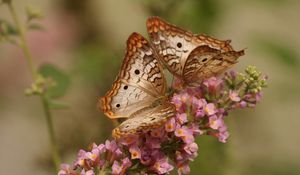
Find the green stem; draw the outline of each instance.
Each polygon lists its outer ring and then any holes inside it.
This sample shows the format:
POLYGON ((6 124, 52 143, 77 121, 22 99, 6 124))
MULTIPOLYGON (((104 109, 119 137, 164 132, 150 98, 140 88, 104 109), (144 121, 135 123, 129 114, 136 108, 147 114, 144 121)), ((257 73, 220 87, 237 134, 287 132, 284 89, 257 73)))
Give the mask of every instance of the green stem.
POLYGON ((10 12, 13 18, 15 24, 19 32, 20 40, 20 46, 23 50, 25 57, 26 60, 28 64, 28 67, 34 79, 38 78, 37 77, 37 72, 32 60, 33 60, 29 50, 29 48, 26 41, 25 36, 25 30, 21 25, 18 18, 17 14, 13 5, 11 1, 8 5, 10 12))
POLYGON ((50 111, 49 104, 47 98, 43 93, 41 96, 40 95, 42 101, 45 114, 46 118, 48 131, 51 143, 52 157, 54 164, 56 172, 58 172, 60 164, 60 157, 58 151, 56 139, 54 132, 53 122, 52 120, 52 116, 50 111))
MULTIPOLYGON (((33 63, 33 59, 26 41, 25 36, 25 29, 21 26, 20 22, 12 2, 7 3, 8 6, 14 22, 19 32, 20 40, 20 46, 22 49, 26 60, 28 64, 28 67, 35 82, 37 80, 38 76, 37 70, 33 63)), ((58 172, 60 164, 60 157, 58 151, 54 130, 52 119, 52 117, 49 106, 49 101, 46 96, 44 91, 40 96, 43 106, 46 118, 47 126, 51 144, 52 156, 56 172, 58 172)))

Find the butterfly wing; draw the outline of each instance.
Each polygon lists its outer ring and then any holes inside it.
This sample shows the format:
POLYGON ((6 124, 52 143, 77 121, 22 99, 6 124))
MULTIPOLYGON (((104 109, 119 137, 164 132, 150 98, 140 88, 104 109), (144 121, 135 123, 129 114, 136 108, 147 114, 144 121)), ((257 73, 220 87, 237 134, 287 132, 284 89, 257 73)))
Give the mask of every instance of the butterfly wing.
POLYGON ((127 40, 127 49, 125 57, 120 71, 115 82, 113 84, 111 89, 107 92, 105 96, 101 98, 101 102, 100 106, 105 114, 110 118, 127 118, 133 113, 138 110, 150 105, 159 97, 165 94, 166 88, 166 81, 164 75, 163 75, 161 66, 155 56, 154 52, 150 46, 147 40, 137 33, 133 33, 127 40))
POLYGON ((174 105, 168 102, 164 102, 163 104, 154 106, 147 107, 136 112, 126 120, 113 130, 113 137, 118 138, 126 135, 133 134, 150 130, 159 127, 163 124, 171 117, 175 115, 175 109, 174 105))
POLYGON ((183 80, 184 80, 186 84, 196 84, 202 81, 203 79, 218 75, 220 74, 236 63, 237 63, 237 59, 241 56, 245 54, 243 50, 239 51, 234 51, 222 52, 219 50, 211 48, 207 46, 199 46, 192 51, 187 59, 186 63, 183 70, 183 80))
POLYGON ((225 41, 218 40, 208 36, 200 35, 195 35, 188 31, 182 29, 165 21, 158 17, 150 17, 147 21, 147 30, 151 41, 159 56, 170 72, 177 76, 181 77, 182 75, 185 63, 190 53, 198 46, 207 45, 212 48, 222 50, 222 52, 233 50, 231 46, 229 45, 230 41, 229 40, 225 41))

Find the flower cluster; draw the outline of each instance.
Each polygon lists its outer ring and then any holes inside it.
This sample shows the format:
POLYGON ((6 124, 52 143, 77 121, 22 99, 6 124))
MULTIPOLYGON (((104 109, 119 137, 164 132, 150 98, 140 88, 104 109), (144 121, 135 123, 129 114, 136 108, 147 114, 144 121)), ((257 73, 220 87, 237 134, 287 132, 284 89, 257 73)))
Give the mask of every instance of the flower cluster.
POLYGON ((204 81, 197 87, 180 88, 180 83, 178 80, 173 87, 176 91, 173 95, 171 100, 176 108, 176 115, 168 120, 163 126, 140 134, 130 135, 121 138, 117 140, 107 141, 103 144, 98 145, 93 144, 91 151, 80 150, 77 159, 72 168, 68 165, 62 165, 59 175, 93 175, 99 172, 103 174, 107 173, 119 175, 128 174, 166 174, 174 170, 179 174, 189 174, 190 170, 189 163, 197 157, 198 153, 198 146, 195 142, 196 137, 202 135, 210 135, 216 137, 221 142, 225 142, 229 136, 224 119, 231 110, 240 108, 253 107, 261 98, 261 89, 266 86, 266 77, 262 76, 255 68, 250 66, 246 69, 245 74, 239 74, 233 71, 225 73, 222 78, 212 77, 204 81))

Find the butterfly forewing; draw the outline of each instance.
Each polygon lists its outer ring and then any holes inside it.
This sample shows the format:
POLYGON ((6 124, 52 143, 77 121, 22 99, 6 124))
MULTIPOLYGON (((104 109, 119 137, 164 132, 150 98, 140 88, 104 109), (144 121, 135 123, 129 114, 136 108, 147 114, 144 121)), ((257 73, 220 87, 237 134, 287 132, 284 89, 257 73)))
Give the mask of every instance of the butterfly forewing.
POLYGON ((218 49, 224 52, 233 50, 231 46, 229 45, 230 41, 223 41, 215 39, 214 38, 202 35, 194 35, 193 33, 184 30, 163 20, 158 17, 150 17, 147 21, 147 30, 151 41, 153 46, 164 63, 169 70, 171 72, 175 75, 180 77, 182 76, 184 67, 186 60, 191 52, 198 46, 207 45, 212 48, 218 49))
POLYGON ((155 57, 154 51, 152 49, 146 39, 144 39, 140 34, 134 33, 127 39, 127 49, 125 57, 119 74, 111 89, 107 93, 104 97, 101 98, 101 107, 104 112, 108 117, 113 118, 128 118, 132 114, 138 110, 146 107, 152 104, 156 99, 165 94, 166 85, 165 78, 162 72, 162 69, 158 61, 155 57))
POLYGON ((113 136, 117 138, 127 135, 142 132, 144 132, 158 127, 165 123, 169 118, 175 115, 175 109, 174 105, 168 102, 165 102, 162 104, 154 106, 150 106, 146 108, 144 108, 136 112, 116 128, 115 128, 113 132, 113 136))

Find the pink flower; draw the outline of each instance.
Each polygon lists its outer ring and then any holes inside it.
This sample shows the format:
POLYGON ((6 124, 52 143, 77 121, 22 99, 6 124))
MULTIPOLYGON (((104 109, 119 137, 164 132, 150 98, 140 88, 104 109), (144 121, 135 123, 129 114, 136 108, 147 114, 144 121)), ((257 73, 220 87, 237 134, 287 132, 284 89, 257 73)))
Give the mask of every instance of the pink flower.
POLYGON ((193 143, 186 144, 183 148, 184 149, 186 153, 190 155, 194 158, 197 156, 198 146, 195 142, 191 142, 193 143))
POLYGON ((165 126, 165 130, 168 132, 173 132, 175 129, 176 123, 175 122, 175 118, 172 118, 166 122, 165 126))
POLYGON ((121 174, 121 173, 123 169, 123 168, 118 161, 115 160, 113 163, 112 168, 112 174, 116 175, 121 174))
POLYGON ((131 159, 140 159, 141 157, 141 152, 140 148, 136 146, 131 146, 133 147, 130 147, 129 151, 131 154, 131 159))
POLYGON ((209 119, 209 126, 213 129, 218 129, 224 125, 223 119, 217 116, 218 115, 212 115, 214 116, 210 116, 209 119))
POLYGON ((204 99, 193 98, 192 101, 192 111, 194 112, 195 118, 199 118, 204 117, 205 113, 204 108, 207 104, 206 100, 204 99))
POLYGON ((239 104, 240 109, 241 108, 243 108, 247 107, 247 103, 245 101, 241 101, 239 104))
POLYGON ((85 165, 86 151, 85 151, 81 149, 82 150, 79 150, 77 157, 77 159, 74 164, 74 166, 84 166, 85 165))
POLYGON ((191 173, 190 172, 190 168, 188 164, 189 163, 182 163, 184 164, 180 164, 178 167, 178 170, 177 171, 178 175, 187 174, 191 173))
POLYGON ((212 103, 210 103, 206 105, 204 109, 206 115, 210 115, 208 116, 215 114, 217 112, 214 104, 212 103))
POLYGON ((170 164, 168 162, 166 158, 161 158, 163 159, 159 159, 158 162, 157 160, 153 166, 154 171, 158 173, 159 174, 165 174, 173 170, 174 167, 170 164))
POLYGON ((81 175, 95 175, 94 171, 92 170, 85 171, 84 169, 83 169, 80 174, 81 175))
POLYGON ((70 175, 72 171, 70 167, 70 165, 66 164, 61 164, 61 169, 58 173, 58 175, 70 175))
POLYGON ((196 123, 192 123, 189 128, 190 128, 190 129, 193 133, 193 135, 197 136, 198 135, 202 135, 203 133, 204 132, 199 129, 199 125, 196 123))
POLYGON ((141 163, 144 165, 150 165, 152 161, 151 152, 152 150, 150 148, 144 147, 142 148, 141 149, 142 154, 141 159, 141 163))
POLYGON ((189 143, 194 142, 194 140, 193 131, 192 131, 188 128, 185 126, 181 126, 183 127, 178 126, 175 131, 175 136, 180 137, 185 143, 189 143))
POLYGON ((212 77, 208 79, 203 82, 203 85, 208 89, 208 93, 214 95, 216 95, 217 91, 218 91, 222 88, 223 84, 223 80, 215 77, 212 77))
POLYGON ((242 99, 237 95, 239 94, 235 91, 230 90, 229 95, 230 100, 235 101, 233 102, 238 102, 242 99))
POLYGON ((188 122, 187 115, 186 113, 181 113, 183 114, 176 114, 176 118, 180 125, 181 124, 182 125, 188 122))
POLYGON ((115 175, 121 175, 125 174, 127 168, 129 168, 132 164, 130 160, 129 161, 129 157, 128 159, 127 157, 123 159, 121 164, 117 161, 115 160, 112 166, 112 174, 115 175))
POLYGON ((106 140, 105 145, 106 149, 109 153, 110 157, 110 160, 108 161, 112 162, 116 157, 120 157, 123 153, 118 146, 116 142, 116 141, 113 140, 113 141, 106 140))
POLYGON ((220 128, 219 129, 218 140, 223 143, 225 143, 227 140, 229 136, 229 131, 228 133, 227 128, 228 127, 224 126, 220 128))

